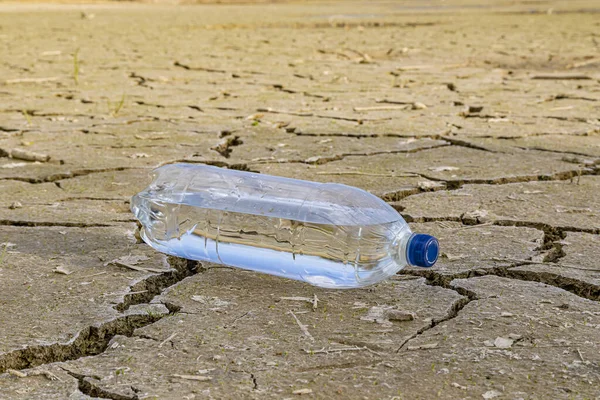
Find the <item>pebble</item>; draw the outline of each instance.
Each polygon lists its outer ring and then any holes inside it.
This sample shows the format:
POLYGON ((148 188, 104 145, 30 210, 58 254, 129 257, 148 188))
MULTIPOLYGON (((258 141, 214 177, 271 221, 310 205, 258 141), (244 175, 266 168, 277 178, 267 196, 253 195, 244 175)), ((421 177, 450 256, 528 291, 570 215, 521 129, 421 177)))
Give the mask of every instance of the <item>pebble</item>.
POLYGON ((405 311, 399 310, 387 310, 384 314, 389 320, 394 321, 412 321, 415 319, 415 315, 413 313, 405 311))
POLYGON ((486 392, 483 394, 482 395, 483 398, 487 400, 495 398, 500 396, 503 394, 500 392, 495 390, 491 390, 487 392, 486 392))
POLYGON ((497 348, 506 349, 511 347, 514 342, 514 340, 508 338, 498 337, 494 340, 494 346, 497 348))
POLYGON ((22 208, 23 206, 20 202, 16 201, 12 203, 11 203, 9 207, 9 209, 15 209, 22 208))
POLYGON ((516 334, 512 333, 508 335, 508 338, 513 340, 516 341, 522 339, 523 336, 518 334, 516 334))

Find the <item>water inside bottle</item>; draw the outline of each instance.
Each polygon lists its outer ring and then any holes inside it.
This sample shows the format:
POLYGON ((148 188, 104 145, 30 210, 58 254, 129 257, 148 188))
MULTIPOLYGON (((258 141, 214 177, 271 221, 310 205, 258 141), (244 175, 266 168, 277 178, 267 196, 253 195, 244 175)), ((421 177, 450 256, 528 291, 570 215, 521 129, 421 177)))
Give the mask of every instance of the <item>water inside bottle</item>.
MULTIPOLYGON (((173 255, 190 259, 225 264, 308 282, 317 286, 333 288, 349 288, 369 285, 395 273, 406 263, 398 258, 400 244, 398 239, 407 228, 400 216, 395 220, 369 225, 338 225, 324 221, 309 222, 258 213, 233 211, 224 209, 203 208, 202 197, 190 195, 177 202, 173 202, 146 197, 135 196, 132 209, 144 227, 142 233, 143 240, 160 251, 173 255)), ((309 207, 335 207, 331 204, 313 204, 309 207)), ((347 213, 357 213, 356 209, 347 209, 347 213)))

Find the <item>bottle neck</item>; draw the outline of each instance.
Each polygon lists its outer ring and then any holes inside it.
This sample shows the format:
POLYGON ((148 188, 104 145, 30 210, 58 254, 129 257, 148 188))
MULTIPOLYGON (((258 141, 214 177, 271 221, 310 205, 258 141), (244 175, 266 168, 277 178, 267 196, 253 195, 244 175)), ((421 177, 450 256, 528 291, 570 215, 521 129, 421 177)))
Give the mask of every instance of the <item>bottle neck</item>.
POLYGON ((394 247, 395 257, 398 264, 405 266, 409 265, 407 257, 407 249, 410 239, 414 234, 409 230, 411 229, 406 228, 399 232, 394 243, 394 247))

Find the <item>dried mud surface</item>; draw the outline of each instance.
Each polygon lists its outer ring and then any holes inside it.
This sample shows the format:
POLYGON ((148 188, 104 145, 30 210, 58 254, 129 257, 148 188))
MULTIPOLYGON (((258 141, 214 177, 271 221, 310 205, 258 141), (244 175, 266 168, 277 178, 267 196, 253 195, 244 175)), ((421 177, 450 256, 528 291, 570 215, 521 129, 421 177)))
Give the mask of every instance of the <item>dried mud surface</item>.
POLYGON ((0 4, 0 346, 0 399, 192 399, 196 398, 493 399, 600 399, 600 201, 600 5, 594 1, 453 1, 361 2, 345 1, 240 5, 100 4, 0 4), (165 257, 136 239, 136 225, 129 211, 129 198, 148 184, 152 167, 181 161, 351 185, 373 192, 396 208, 416 230, 437 235, 443 248, 439 263, 430 270, 407 268, 392 279, 364 290, 335 291, 230 268, 165 257))

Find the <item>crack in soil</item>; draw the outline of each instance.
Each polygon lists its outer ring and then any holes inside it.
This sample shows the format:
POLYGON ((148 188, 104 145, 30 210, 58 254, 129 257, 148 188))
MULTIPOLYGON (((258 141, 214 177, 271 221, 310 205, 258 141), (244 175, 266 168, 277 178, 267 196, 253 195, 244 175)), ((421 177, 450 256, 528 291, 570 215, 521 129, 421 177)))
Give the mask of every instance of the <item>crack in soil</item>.
MULTIPOLYGON (((600 301, 600 286, 581 280, 567 277, 554 273, 543 271, 525 271, 515 270, 511 269, 521 265, 516 265, 516 266, 506 269, 503 273, 495 274, 501 277, 509 278, 524 281, 528 281, 537 282, 556 287, 564 290, 583 298, 594 301, 600 301)), ((522 265, 530 265, 532 264, 524 263, 522 265)))
POLYGON ((147 82, 153 80, 139 74, 135 72, 132 72, 127 76, 135 80, 137 85, 151 89, 154 89, 150 86, 149 86, 147 82))
MULTIPOLYGON (((45 226, 68 227, 84 228, 93 227, 108 227, 113 226, 109 224, 95 223, 71 222, 65 222, 43 221, 33 221, 11 220, 0 220, 0 226, 32 227, 45 226)), ((126 221, 113 221, 116 222, 128 222, 126 221)))
POLYGON ((555 116, 541 116, 538 118, 553 119, 554 119, 562 121, 579 122, 591 124, 591 119, 582 117, 575 117, 555 116))
MULTIPOLYGON (((140 398, 136 395, 129 396, 116 393, 110 392, 101 388, 95 384, 95 381, 100 382, 102 378, 95 376, 89 376, 77 373, 62 367, 61 367, 64 371, 78 381, 78 390, 83 394, 93 398, 116 400, 137 400, 140 398)), ((135 390, 132 386, 132 390, 135 391, 135 390)))
MULTIPOLYGON (((527 260, 517 262, 513 263, 509 266, 483 268, 452 274, 442 274, 435 271, 409 270, 402 270, 398 274, 422 277, 426 278, 426 283, 436 286, 451 288, 451 282, 456 279, 469 279, 478 277, 491 275, 506 278, 524 281, 538 282, 564 290, 583 298, 594 301, 600 301, 600 286, 584 281, 545 271, 526 271, 514 270, 514 268, 529 265, 552 265, 552 263, 546 263, 530 262, 527 260)), ((555 264, 557 267, 561 264, 555 264)))
MULTIPOLYGON (((433 285, 451 288, 450 282, 455 279, 467 279, 480 276, 492 275, 519 280, 539 282, 562 289, 585 299, 596 301, 600 301, 600 286, 578 279, 566 277, 555 273, 544 271, 526 271, 514 270, 514 268, 529 265, 546 265, 559 267, 580 269, 573 266, 560 265, 560 259, 566 256, 561 242, 566 238, 568 232, 580 232, 592 234, 600 234, 600 229, 589 229, 574 227, 558 227, 543 223, 527 221, 499 220, 485 222, 475 218, 462 217, 432 218, 423 217, 414 218, 409 215, 403 214, 403 218, 408 222, 415 222, 419 223, 443 221, 458 222, 467 226, 489 224, 493 226, 507 226, 533 228, 543 232, 543 244, 536 250, 541 251, 548 250, 541 262, 532 260, 504 260, 512 264, 505 267, 480 268, 473 270, 448 275, 429 270, 402 270, 398 274, 424 277, 433 285)), ((580 270, 590 271, 584 268, 580 270)))
MULTIPOLYGON (((542 262, 555 262, 566 255, 562 247, 561 241, 565 239, 567 235, 567 230, 541 223, 522 221, 514 221, 498 220, 489 222, 491 225, 498 226, 503 226, 524 227, 536 229, 543 232, 542 246, 535 250, 542 251, 546 250, 547 252, 542 262)), ((473 218, 465 217, 463 213, 460 219, 460 222, 465 225, 470 226, 482 225, 484 223, 477 218, 473 218)))
MULTIPOLYGON (((483 223, 499 226, 527 227, 542 231, 546 234, 551 235, 552 240, 562 240, 563 235, 567 232, 579 232, 593 234, 600 234, 600 228, 584 228, 569 226, 554 226, 540 222, 511 220, 503 220, 483 221, 477 218, 464 217, 465 215, 458 217, 413 217, 409 214, 402 213, 403 209, 399 211, 406 222, 413 223, 442 222, 458 222, 468 226, 485 224, 483 223)), ((402 207, 397 205, 397 209, 402 207)))
MULTIPOLYGON (((445 137, 445 134, 429 134, 419 135, 395 133, 364 133, 342 132, 330 132, 322 133, 304 132, 293 126, 287 126, 285 129, 286 133, 293 134, 297 136, 320 137, 340 137, 363 138, 371 138, 388 137, 414 139, 441 139, 445 137)), ((476 139, 485 138, 497 138, 492 136, 477 136, 476 139)), ((508 138, 512 139, 514 137, 506 137, 508 138)), ((520 136, 515 138, 521 138, 520 136)))
POLYGON ((86 169, 76 170, 72 172, 61 173, 49 175, 42 178, 12 177, 0 178, 0 180, 11 180, 20 181, 33 184, 50 183, 62 180, 76 178, 76 177, 85 176, 98 173, 111 172, 115 172, 136 169, 140 168, 126 167, 117 167, 113 168, 93 169, 86 169))
MULTIPOLYGON (((229 71, 225 70, 212 68, 197 66, 192 66, 182 63, 178 61, 174 61, 173 66, 181 68, 190 71, 199 71, 213 73, 217 73, 237 75, 237 73, 233 71, 229 71)), ((245 70, 240 71, 240 73, 245 73, 253 75, 265 75, 265 72, 245 70)))
POLYGON ((222 156, 226 158, 229 158, 232 151, 232 147, 238 146, 243 144, 243 142, 239 136, 227 136, 223 141, 216 145, 210 148, 217 152, 222 156))
MULTIPOLYGON (((444 183, 446 187, 420 188, 416 187, 387 193, 380 197, 385 201, 390 202, 395 202, 420 193, 432 191, 446 190, 448 191, 461 189, 465 185, 476 185, 480 184, 497 185, 543 181, 559 181, 579 179, 582 176, 593 176, 600 175, 600 166, 593 165, 593 168, 580 169, 556 173, 549 175, 537 175, 504 177, 492 179, 476 179, 446 180, 439 178, 432 177, 423 173, 407 172, 432 181, 444 183)), ((442 217, 438 218, 434 217, 424 217, 414 218, 407 214, 405 218, 410 218, 410 222, 425 222, 442 221, 446 220, 467 223, 461 218, 450 218, 442 217)), ((405 207, 394 203, 393 207, 400 212, 404 211, 405 207)), ((560 228, 571 231, 578 231, 577 228, 560 228)), ((600 227, 598 230, 582 231, 591 233, 600 232, 600 227)))
POLYGON ((501 153, 498 151, 492 150, 472 143, 467 141, 451 138, 447 136, 440 136, 440 140, 444 140, 449 142, 453 145, 455 146, 469 148, 478 150, 486 152, 497 153, 501 153))
POLYGON ((259 387, 257 378, 254 373, 250 373, 250 376, 252 380, 253 384, 253 390, 258 390, 259 387))
MULTIPOLYGON (((98 326, 90 326, 83 329, 69 343, 55 343, 48 345, 35 345, 0 355, 0 374, 9 369, 19 370, 57 362, 62 362, 100 354, 106 350, 110 341, 116 335, 131 337, 136 329, 153 324, 161 319, 178 311, 179 307, 169 303, 161 303, 168 309, 168 313, 153 313, 125 315, 103 323, 98 326)), ((178 272, 169 271, 160 275, 153 275, 131 287, 136 288, 145 287, 148 292, 143 294, 126 296, 122 303, 115 307, 120 310, 125 310, 135 304, 150 304, 151 300, 167 288, 196 273, 196 262, 173 257, 168 257, 169 264, 178 272)))
MULTIPOLYGON (((583 176, 594 176, 600 174, 600 166, 594 166, 593 168, 589 168, 558 172, 553 174, 531 175, 512 176, 489 179, 474 179, 470 178, 464 179, 450 180, 433 177, 427 174, 411 171, 405 171, 404 174, 410 174, 425 179, 436 182, 443 183, 445 186, 427 188, 417 187, 402 189, 385 193, 379 197, 388 202, 392 202, 399 201, 410 196, 426 192, 445 190, 456 190, 460 189, 465 185, 501 185, 515 183, 521 183, 541 181, 558 181, 571 180, 583 176)), ((293 164, 291 163, 320 165, 340 160, 346 157, 359 157, 380 154, 411 153, 447 146, 449 145, 440 145, 431 147, 408 150, 380 152, 368 154, 347 154, 328 157, 318 158, 314 160, 309 159, 301 161, 290 160, 258 162, 243 164, 247 168, 242 170, 257 172, 261 171, 253 171, 248 167, 249 165, 282 164, 293 164)), ((182 160, 185 162, 196 162, 219 166, 228 166, 224 163, 203 161, 190 161, 182 160)), ((427 222, 434 221, 437 219, 431 219, 427 221, 422 220, 428 217, 421 217, 421 220, 414 219, 408 222, 427 222)), ((400 205, 395 205, 396 209, 401 212, 404 208, 400 205)), ((389 177, 395 177, 391 173, 389 177)), ((235 166, 228 168, 236 169, 235 166)))
POLYGON ((511 176, 488 179, 469 178, 463 179, 449 180, 432 177, 422 173, 419 173, 422 177, 434 181, 442 182, 446 183, 448 190, 454 190, 459 189, 464 185, 480 184, 495 185, 501 185, 513 183, 519 183, 541 181, 556 181, 571 180, 581 176, 598 175, 600 172, 600 167, 594 167, 592 168, 585 168, 554 173, 552 174, 530 175, 511 176))
MULTIPOLYGON (((317 98, 324 99, 324 101, 329 101, 329 98, 326 96, 315 94, 305 91, 300 91, 284 87, 284 85, 280 84, 273 84, 271 85, 267 85, 278 91, 291 94, 301 94, 308 97, 313 97, 317 98)), ((307 78, 299 75, 294 75, 294 76, 302 78, 307 78)), ((314 80, 314 77, 313 79, 310 80, 314 80)))
POLYGON ((165 108, 165 106, 160 104, 154 103, 148 103, 143 101, 139 101, 140 100, 132 102, 137 105, 144 106, 159 108, 165 108))
POLYGON ((512 146, 514 147, 523 150, 532 150, 544 152, 548 152, 558 154, 573 155, 577 156, 593 158, 598 158, 595 155, 578 152, 570 151, 564 151, 548 149, 543 148, 536 146, 530 147, 512 146))
MULTIPOLYGON (((481 268, 474 270, 448 275, 429 270, 402 270, 398 274, 413 276, 424 277, 427 284, 453 290, 465 296, 455 302, 446 316, 438 320, 433 320, 430 325, 424 327, 403 342, 396 352, 401 351, 412 340, 443 322, 453 319, 469 302, 479 300, 475 293, 464 288, 456 287, 451 284, 455 279, 467 279, 490 275, 524 281, 538 282, 564 290, 583 298, 594 301, 600 301, 600 286, 581 280, 562 276, 558 274, 542 271, 522 271, 513 269, 521 266, 535 264, 537 265, 541 263, 522 261, 506 267, 481 268)), ((551 264, 545 262, 541 264, 551 264)))
POLYGON ((8 133, 21 131, 19 129, 15 128, 8 128, 0 125, 0 132, 6 132, 8 133))
POLYGON ((106 349, 110 340, 116 335, 132 336, 134 330, 156 322, 168 314, 150 314, 138 315, 134 314, 117 318, 99 325, 86 327, 79 332, 73 341, 66 343, 56 343, 49 345, 35 345, 0 355, 0 374, 8 369, 21 370, 51 363, 67 361, 103 353, 106 349))
MULTIPOLYGON (((198 267, 198 262, 169 256, 168 261, 172 269, 163 273, 152 275, 130 286, 129 289, 133 294, 129 294, 125 295, 123 301, 113 307, 118 311, 123 312, 133 305, 145 304, 150 303, 152 299, 159 295, 166 289, 176 284, 186 278, 194 275, 198 272, 204 270, 198 267)), ((172 303, 163 303, 171 313, 179 311, 179 307, 171 304, 172 303)))
POLYGON ((295 163, 317 165, 323 165, 331 162, 343 160, 347 157, 364 157, 385 154, 407 154, 449 146, 449 143, 442 143, 444 144, 433 145, 425 147, 421 147, 409 149, 382 151, 375 151, 363 153, 344 153, 327 156, 315 156, 304 159, 286 160, 288 159, 277 160, 267 159, 250 162, 250 164, 268 164, 272 163, 283 164, 295 163))
POLYGON ((258 108, 256 111, 260 113, 265 113, 287 115, 295 116, 300 117, 311 117, 325 119, 339 120, 352 122, 356 122, 357 124, 361 125, 365 122, 382 121, 389 120, 393 119, 391 117, 385 118, 358 118, 341 116, 337 116, 321 114, 316 114, 312 112, 297 112, 285 110, 279 110, 275 109, 268 107, 270 108, 258 108))
MULTIPOLYGON (((447 186, 421 187, 417 187, 406 189, 400 189, 395 191, 387 192, 379 196, 383 200, 387 202, 397 202, 414 195, 428 192, 432 192, 444 190, 448 190, 447 186)), ((403 211, 405 209, 400 205, 394 204, 391 206, 399 212, 403 211)))
MULTIPOLYGON (((285 132, 299 136, 322 137, 342 137, 363 138, 392 137, 418 139, 423 139, 427 138, 431 139, 446 140, 457 146, 468 147, 478 149, 483 151, 498 152, 471 143, 464 140, 451 138, 447 136, 448 132, 441 134, 430 134, 418 135, 391 133, 373 133, 369 134, 365 133, 336 132, 318 133, 303 132, 292 126, 293 127, 285 127, 285 132)), ((533 133, 517 136, 497 136, 491 135, 469 136, 464 136, 463 139, 482 139, 509 140, 513 140, 522 139, 530 137, 547 136, 562 136, 566 138, 572 136, 589 136, 591 131, 584 131, 571 133, 543 132, 533 133)), ((524 148, 528 150, 539 150, 532 148, 524 148)), ((570 152, 564 152, 566 155, 570 152)))
POLYGON ((161 167, 161 166, 180 163, 202 164, 206 165, 242 171, 246 171, 251 172, 260 173, 260 171, 256 171, 251 169, 248 164, 244 163, 237 163, 231 164, 224 161, 210 160, 192 160, 183 158, 185 159, 179 159, 167 161, 160 164, 156 167, 161 167))
POLYGON ((455 291, 463 296, 454 302, 445 316, 438 319, 432 319, 429 324, 421 328, 413 335, 408 338, 400 345, 396 351, 397 353, 404 349, 408 344, 408 343, 424 333, 432 329, 442 323, 448 321, 457 317, 459 312, 468 304, 473 301, 478 300, 478 298, 474 292, 462 288, 449 285, 441 285, 427 279, 426 284, 433 286, 441 286, 447 289, 455 291))

